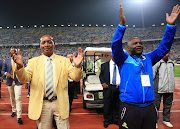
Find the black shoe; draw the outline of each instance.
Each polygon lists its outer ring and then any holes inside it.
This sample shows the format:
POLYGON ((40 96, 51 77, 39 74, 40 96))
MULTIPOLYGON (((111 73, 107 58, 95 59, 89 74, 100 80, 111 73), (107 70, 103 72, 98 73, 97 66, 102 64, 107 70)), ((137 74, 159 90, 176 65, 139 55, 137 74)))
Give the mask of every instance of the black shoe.
POLYGON ((109 124, 109 122, 105 121, 104 122, 104 128, 107 128, 109 124))
POLYGON ((22 124, 23 124, 23 120, 22 122, 21 118, 18 118, 17 123, 22 124))
POLYGON ((11 115, 11 117, 15 117, 16 116, 16 112, 13 112, 11 115))

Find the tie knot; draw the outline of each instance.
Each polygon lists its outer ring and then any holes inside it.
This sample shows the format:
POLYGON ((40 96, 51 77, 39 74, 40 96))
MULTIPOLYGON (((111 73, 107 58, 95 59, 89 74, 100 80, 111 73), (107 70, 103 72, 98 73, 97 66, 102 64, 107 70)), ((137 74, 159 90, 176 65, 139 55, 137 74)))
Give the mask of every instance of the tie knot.
POLYGON ((50 58, 48 58, 47 61, 52 61, 52 59, 50 58))

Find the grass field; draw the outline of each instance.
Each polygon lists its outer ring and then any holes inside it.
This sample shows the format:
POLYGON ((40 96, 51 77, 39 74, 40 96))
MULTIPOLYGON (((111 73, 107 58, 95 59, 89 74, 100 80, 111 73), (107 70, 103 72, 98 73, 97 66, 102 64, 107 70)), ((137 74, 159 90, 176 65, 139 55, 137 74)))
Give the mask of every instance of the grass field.
POLYGON ((175 69, 174 76, 176 77, 180 77, 180 65, 175 65, 175 69))

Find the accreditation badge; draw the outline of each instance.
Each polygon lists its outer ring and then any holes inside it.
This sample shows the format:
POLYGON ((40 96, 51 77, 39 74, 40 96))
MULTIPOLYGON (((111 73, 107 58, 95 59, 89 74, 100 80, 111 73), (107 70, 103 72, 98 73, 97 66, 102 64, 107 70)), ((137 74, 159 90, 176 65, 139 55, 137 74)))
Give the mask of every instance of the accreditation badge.
POLYGON ((150 81, 149 75, 141 75, 141 82, 143 87, 150 87, 151 86, 150 81))

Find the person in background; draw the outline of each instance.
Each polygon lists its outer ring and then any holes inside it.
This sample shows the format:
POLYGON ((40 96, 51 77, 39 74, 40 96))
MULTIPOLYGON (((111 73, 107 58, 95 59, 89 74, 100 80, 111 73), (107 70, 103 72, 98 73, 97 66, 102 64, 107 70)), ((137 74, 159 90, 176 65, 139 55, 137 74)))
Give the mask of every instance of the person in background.
MULTIPOLYGON (((157 109, 159 112, 161 100, 162 96, 163 98, 163 124, 164 124, 168 127, 173 127, 173 126, 170 122, 170 113, 173 100, 173 94, 175 87, 175 83, 174 72, 175 68, 174 63, 173 61, 169 59, 170 54, 170 50, 160 61, 153 66, 154 87, 155 95, 155 100, 154 102, 157 109)), ((158 125, 156 125, 156 128, 158 128, 158 125)))
POLYGON ((82 74, 81 68, 82 69, 81 63, 84 57, 82 48, 78 48, 78 55, 76 58, 74 53, 73 56, 74 68, 68 59, 62 56, 57 56, 59 55, 54 54, 55 43, 51 35, 45 35, 40 38, 40 47, 42 54, 41 56, 35 57, 28 61, 28 66, 24 69, 23 61, 23 57, 22 57, 20 49, 18 49, 18 55, 13 54, 13 59, 17 65, 15 72, 20 82, 25 83, 31 81, 31 86, 30 93, 31 93, 29 101, 29 110, 28 115, 30 119, 38 121, 37 122, 38 129, 52 129, 52 120, 54 116, 56 122, 57 128, 62 129, 69 129, 69 108, 68 85, 68 78, 78 82, 81 78, 82 74))
POLYGON ((119 24, 112 40, 111 49, 112 47, 112 55, 114 60, 118 67, 121 79, 120 88, 119 86, 120 93, 119 97, 120 101, 120 105, 119 128, 122 129, 126 128, 133 129, 155 129, 157 120, 157 113, 155 107, 153 103, 155 98, 153 84, 153 73, 152 66, 154 65, 166 55, 170 49, 172 45, 176 30, 177 25, 175 25, 176 20, 180 12, 180 6, 178 5, 174 6, 170 16, 166 12, 166 18, 167 24, 164 36, 159 45, 155 50, 147 54, 143 54, 143 50, 144 46, 140 38, 136 37, 129 40, 127 44, 127 53, 123 51, 122 42, 123 36, 126 29, 126 24, 125 26, 126 19, 123 12, 122 5, 120 4, 119 14, 120 20, 120 26, 119 24))
MULTIPOLYGON (((75 81, 71 80, 73 79, 68 78, 68 88, 69 102, 69 110, 70 114, 72 110, 72 108, 71 108, 74 97, 75 91, 75 87, 77 86, 75 81)), ((68 54, 67 57, 70 61, 73 67, 73 55, 72 54, 68 54)))
POLYGON ((22 110, 21 95, 22 89, 22 85, 18 80, 15 73, 15 67, 17 64, 13 61, 12 56, 17 54, 17 49, 13 47, 10 50, 10 55, 11 57, 7 59, 5 59, 5 62, 2 69, 2 74, 6 76, 7 78, 6 84, 8 87, 8 89, 10 97, 11 104, 12 108, 12 112, 11 117, 15 117, 17 113, 17 121, 19 124, 23 124, 23 122, 21 118, 22 110))
POLYGON ((104 114, 104 128, 107 128, 109 124, 115 124, 119 125, 119 102, 120 104, 119 95, 119 88, 118 90, 120 83, 120 77, 117 65, 115 63, 113 57, 111 60, 107 62, 102 64, 101 67, 101 71, 99 76, 101 84, 102 84, 103 89, 103 93, 104 111, 103 116, 104 114))

